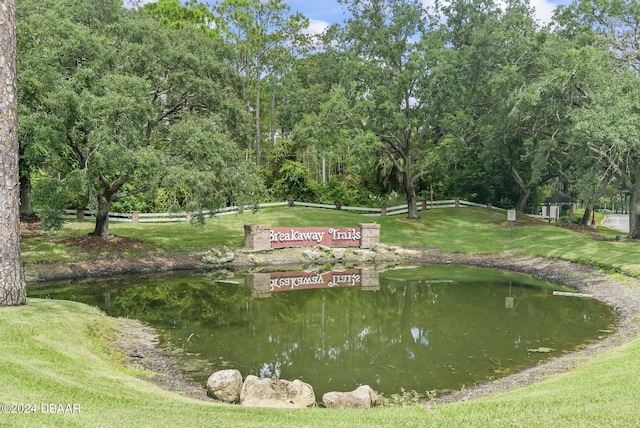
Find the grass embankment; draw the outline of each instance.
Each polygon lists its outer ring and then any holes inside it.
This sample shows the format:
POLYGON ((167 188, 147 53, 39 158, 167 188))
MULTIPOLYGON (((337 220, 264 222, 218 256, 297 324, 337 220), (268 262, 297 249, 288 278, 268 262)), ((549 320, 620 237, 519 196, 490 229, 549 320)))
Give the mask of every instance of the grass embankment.
MULTIPOLYGON (((483 399, 438 406, 431 410, 419 407, 354 411, 253 409, 204 403, 164 391, 149 382, 135 378, 136 372, 119 364, 117 356, 106 353, 118 322, 93 309, 77 303, 31 299, 26 307, 0 308, 0 340, 3 344, 0 360, 0 403, 35 404, 35 414, 0 414, 0 425, 11 426, 297 426, 630 426, 637 424, 640 390, 639 339, 601 355, 570 372, 529 387, 483 399), (48 403, 80 406, 80 413, 66 414, 42 413, 48 403)), ((141 239, 169 254, 199 251, 215 246, 239 247, 242 243, 242 224, 270 224, 274 226, 327 225, 345 226, 374 221, 382 225, 382 242, 407 246, 434 247, 446 251, 473 253, 511 252, 591 262, 613 269, 636 274, 640 272, 639 243, 595 240, 589 235, 551 226, 521 225, 514 227, 512 241, 505 214, 481 209, 437 210, 423 214, 420 222, 409 222, 400 218, 367 218, 351 213, 296 208, 271 210, 216 219, 200 230, 185 224, 155 225, 112 224, 112 234, 141 239)), ((41 237, 26 239, 23 251, 26 261, 31 264, 44 260, 75 261, 96 257, 100 254, 80 254, 60 243, 49 244, 50 238, 41 237), (55 257, 47 250, 46 246, 57 251, 55 257)), ((91 223, 69 223, 59 237, 84 235, 91 230, 91 223)))

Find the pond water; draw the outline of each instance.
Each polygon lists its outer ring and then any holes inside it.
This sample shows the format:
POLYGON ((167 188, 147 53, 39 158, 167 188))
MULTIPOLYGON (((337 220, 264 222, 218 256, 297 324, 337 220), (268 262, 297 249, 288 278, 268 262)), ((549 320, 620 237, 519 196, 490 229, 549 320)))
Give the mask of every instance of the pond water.
POLYGON ((570 291, 566 288, 522 275, 495 270, 455 266, 423 266, 378 272, 373 269, 344 269, 324 272, 295 270, 284 273, 232 273, 228 271, 153 276, 101 281, 60 283, 54 288, 29 289, 29 296, 81 301, 101 308, 112 316, 136 318, 158 329, 162 347, 167 347, 190 377, 204 385, 210 374, 219 369, 236 368, 244 375, 300 379, 313 385, 318 400, 326 391, 349 391, 366 383, 377 391, 388 395, 407 390, 422 394, 455 390, 492 380, 534 365, 547 358, 571 351, 608 333, 615 328, 616 316, 612 309, 595 299, 553 295, 553 290, 570 291))

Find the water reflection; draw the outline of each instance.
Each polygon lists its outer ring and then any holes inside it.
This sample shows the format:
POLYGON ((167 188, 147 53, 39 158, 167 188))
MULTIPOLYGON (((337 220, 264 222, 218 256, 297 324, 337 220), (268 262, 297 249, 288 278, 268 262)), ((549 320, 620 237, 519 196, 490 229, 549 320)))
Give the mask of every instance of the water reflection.
POLYGON ((290 291, 342 287, 359 287, 363 290, 380 290, 379 273, 373 268, 343 268, 338 270, 322 271, 313 270, 260 273, 249 273, 245 275, 245 282, 251 291, 253 297, 265 298, 270 297, 273 292, 290 291))
POLYGON ((160 330, 163 347, 169 347, 193 377, 203 384, 213 371, 225 368, 237 368, 245 375, 303 380, 310 383, 318 396, 330 390, 350 390, 367 383, 380 392, 390 394, 405 390, 427 391, 456 389, 492 379, 532 365, 545 358, 574 348, 599 336, 599 330, 610 329, 615 320, 612 310, 596 300, 553 296, 553 290, 561 288, 525 276, 474 268, 429 266, 380 272, 374 269, 343 268, 328 270, 294 270, 282 273, 265 272, 251 273, 213 272, 203 275, 138 278, 118 284, 112 282, 65 287, 58 290, 31 291, 31 296, 75 299, 98 305, 114 316, 128 316, 145 321, 160 330), (532 352, 543 348, 554 350, 548 353, 532 352))

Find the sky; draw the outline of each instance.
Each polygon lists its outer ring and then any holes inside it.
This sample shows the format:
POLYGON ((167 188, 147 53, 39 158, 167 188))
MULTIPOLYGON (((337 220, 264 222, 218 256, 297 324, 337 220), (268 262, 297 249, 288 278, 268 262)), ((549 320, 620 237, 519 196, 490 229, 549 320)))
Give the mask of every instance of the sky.
MULTIPOLYGON (((339 4, 337 0, 285 0, 290 7, 292 12, 300 12, 308 18, 310 22, 309 32, 315 34, 321 32, 331 24, 343 22, 344 18, 343 7, 339 4)), ((552 17, 554 9, 559 5, 568 5, 572 0, 530 0, 531 6, 535 9, 538 20, 542 23, 548 23, 552 17)), ((433 4, 433 0, 423 0, 423 5, 428 6, 433 4)))
MULTIPOLYGON (((339 4, 337 0, 283 0, 290 6, 291 12, 300 12, 310 20, 309 33, 314 34, 319 34, 331 24, 343 22, 345 17, 343 6, 339 4)), ((543 24, 549 22, 553 14, 555 8, 559 5, 567 5, 573 0, 530 0, 530 5, 535 9, 538 20, 543 24)), ((422 0, 423 4, 428 7, 434 3, 434 0, 422 0)), ((136 0, 140 3, 148 3, 157 0, 136 0)), ((216 3, 215 0, 200 0, 200 2, 207 3, 216 3)), ((134 0, 124 0, 125 6, 129 6, 134 0)))

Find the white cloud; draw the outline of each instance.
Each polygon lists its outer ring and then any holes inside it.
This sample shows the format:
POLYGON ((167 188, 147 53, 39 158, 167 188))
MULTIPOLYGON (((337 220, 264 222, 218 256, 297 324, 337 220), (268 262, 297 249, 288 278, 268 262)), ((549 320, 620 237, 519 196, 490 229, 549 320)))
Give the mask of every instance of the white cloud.
POLYGON ((435 0, 422 0, 422 6, 428 9, 432 8, 435 4, 435 0))
MULTIPOLYGON (((536 19, 539 23, 544 25, 548 24, 551 20, 553 16, 554 10, 558 6, 549 0, 530 0, 530 5, 534 10, 534 14, 536 19)), ((429 9, 433 9, 436 0, 421 0, 424 7, 429 9)), ((504 9, 506 6, 506 2, 498 0, 495 2, 504 9)))
POLYGON ((531 0, 531 5, 535 10, 535 15, 537 20, 542 24, 548 24, 551 20, 556 7, 556 5, 547 0, 531 0))
POLYGON ((124 0, 123 5, 125 8, 129 9, 133 8, 137 8, 145 4, 150 3, 157 1, 158 0, 124 0))
POLYGON ((306 33, 310 35, 318 35, 324 32, 329 26, 329 25, 326 21, 322 20, 309 19, 309 25, 306 30, 306 33))

